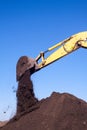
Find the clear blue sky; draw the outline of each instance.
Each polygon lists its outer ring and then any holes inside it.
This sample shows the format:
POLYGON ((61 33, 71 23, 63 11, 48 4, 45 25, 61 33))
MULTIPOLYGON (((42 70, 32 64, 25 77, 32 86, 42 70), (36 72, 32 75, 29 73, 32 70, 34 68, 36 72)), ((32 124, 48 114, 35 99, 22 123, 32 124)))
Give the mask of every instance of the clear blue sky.
MULTIPOLYGON (((25 55, 34 58, 42 51, 46 50, 50 47, 72 35, 83 31, 87 31, 87 1, 85 0, 30 0, 0 0, 0 120, 5 120, 10 118, 14 115, 16 107, 16 93, 12 91, 17 90, 16 73, 16 64, 20 56, 25 55)), ((62 93, 65 92, 70 93, 86 101, 87 101, 87 49, 79 49, 79 50, 65 57, 43 69, 31 76, 33 82, 35 95, 39 100, 48 97, 54 91, 62 93)))

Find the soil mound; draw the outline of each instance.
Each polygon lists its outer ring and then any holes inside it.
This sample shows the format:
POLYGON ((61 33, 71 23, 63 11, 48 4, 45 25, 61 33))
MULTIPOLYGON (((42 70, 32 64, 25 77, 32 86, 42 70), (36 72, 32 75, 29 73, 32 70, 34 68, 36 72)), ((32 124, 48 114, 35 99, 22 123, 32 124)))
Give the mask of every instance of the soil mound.
POLYGON ((84 101, 70 94, 66 93, 62 93, 62 94, 54 92, 53 92, 50 97, 47 98, 37 102, 36 105, 40 106, 39 107, 26 114, 22 116, 17 120, 12 121, 10 122, 2 128, 0 128, 0 130, 87 130, 87 103, 84 101))

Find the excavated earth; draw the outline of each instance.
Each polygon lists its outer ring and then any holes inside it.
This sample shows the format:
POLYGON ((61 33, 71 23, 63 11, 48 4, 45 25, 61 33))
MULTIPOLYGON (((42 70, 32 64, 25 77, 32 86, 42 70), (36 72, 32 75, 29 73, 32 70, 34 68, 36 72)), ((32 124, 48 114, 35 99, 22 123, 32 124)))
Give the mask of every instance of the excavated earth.
POLYGON ((24 78, 27 76, 25 76, 19 84, 17 94, 18 101, 17 106, 17 112, 16 116, 7 123, 4 127, 0 128, 0 130, 87 130, 87 102, 84 101, 70 94, 66 93, 60 93, 54 92, 48 97, 39 101, 35 98, 35 94, 34 96, 32 85, 29 84, 33 84, 32 83, 30 79, 24 78), (24 82, 25 84, 23 90, 21 90, 23 86, 24 82), (25 94, 28 93, 29 95, 25 94), (26 82, 23 81, 25 80, 26 82), (32 88, 32 92, 31 90, 32 88), (26 104, 25 102, 26 100, 26 104), (23 105, 22 103, 23 101, 23 105))

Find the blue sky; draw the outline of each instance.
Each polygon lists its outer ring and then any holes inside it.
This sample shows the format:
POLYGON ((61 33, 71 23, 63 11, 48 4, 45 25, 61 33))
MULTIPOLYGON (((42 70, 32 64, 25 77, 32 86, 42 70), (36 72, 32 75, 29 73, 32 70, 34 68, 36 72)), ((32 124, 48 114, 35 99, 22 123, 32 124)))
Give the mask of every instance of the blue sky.
MULTIPOLYGON (((13 90, 17 90, 16 73, 16 64, 20 56, 25 55, 30 56, 28 57, 36 58, 39 53, 48 49, 48 48, 78 32, 87 31, 87 4, 86 0, 65 0, 61 1, 57 0, 0 0, 0 61, 0 88, 0 120, 5 120, 10 118, 14 115, 16 108, 16 94, 13 90)), ((36 96, 39 100, 48 97, 54 91, 62 93, 65 92, 70 93, 86 101, 87 101, 87 68, 86 70, 87 64, 87 49, 80 49, 75 52, 65 57, 32 75, 32 79, 34 87, 34 91, 36 96)))

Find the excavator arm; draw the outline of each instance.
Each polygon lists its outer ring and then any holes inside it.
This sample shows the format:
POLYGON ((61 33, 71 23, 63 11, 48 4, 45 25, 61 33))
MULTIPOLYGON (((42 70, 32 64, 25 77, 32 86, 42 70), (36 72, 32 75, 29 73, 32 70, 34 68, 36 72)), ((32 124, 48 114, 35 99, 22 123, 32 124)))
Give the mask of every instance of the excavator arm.
POLYGON ((82 32, 80 33, 79 33, 75 35, 74 35, 67 39, 53 46, 46 51, 45 52, 41 52, 40 54, 36 59, 37 62, 41 57, 42 61, 38 64, 39 68, 42 68, 61 58, 65 56, 66 55, 67 55, 72 52, 80 48, 80 47, 87 48, 87 32, 82 32), (51 55, 46 58, 45 57, 45 53, 46 53, 55 49, 58 48, 58 49, 51 54, 51 55))
POLYGON ((69 54, 82 47, 85 48, 87 48, 87 31, 83 32, 81 32, 77 34, 73 35, 70 37, 61 42, 60 42, 53 46, 49 48, 45 52, 41 52, 36 58, 37 59, 28 58, 30 57, 24 56, 20 57, 20 58, 17 63, 16 70, 16 75, 17 81, 19 81, 22 75, 28 70, 30 70, 31 75, 32 74, 37 71, 50 64, 69 54), (50 56, 45 57, 46 53, 52 51, 52 50, 55 51, 51 53, 53 54, 48 55, 50 56))

